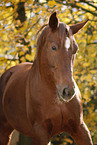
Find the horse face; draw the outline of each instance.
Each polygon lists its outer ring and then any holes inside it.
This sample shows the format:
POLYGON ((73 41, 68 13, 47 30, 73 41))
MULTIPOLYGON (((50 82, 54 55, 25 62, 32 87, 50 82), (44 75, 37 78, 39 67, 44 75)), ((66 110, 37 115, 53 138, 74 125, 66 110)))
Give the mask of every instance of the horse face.
MULTIPOLYGON (((82 26, 83 25, 77 27, 77 29, 75 32, 75 27, 70 27, 62 23, 59 24, 58 22, 58 18, 56 17, 56 13, 53 13, 50 17, 49 22, 49 26, 44 32, 47 30, 45 40, 44 38, 43 50, 44 54, 42 56, 42 61, 44 65, 43 68, 45 74, 45 71, 48 67, 48 72, 46 72, 46 76, 48 73, 49 75, 47 79, 53 81, 56 87, 57 91, 57 95, 60 100, 68 101, 71 100, 75 93, 73 80, 72 73, 73 71, 72 64, 74 56, 78 48, 78 46, 74 38, 73 33, 75 34, 82 26)), ((43 39, 41 42, 42 43, 43 39)))
POLYGON ((57 94, 60 99, 66 101, 71 99, 74 94, 74 87, 72 75, 72 60, 74 53, 76 53, 78 46, 74 39, 75 38, 71 35, 70 37, 70 28, 63 24, 59 24, 59 25, 58 29, 54 31, 50 31, 48 34, 47 39, 45 44, 46 48, 46 52, 45 54, 47 55, 48 65, 50 66, 50 70, 52 73, 57 90, 57 94))

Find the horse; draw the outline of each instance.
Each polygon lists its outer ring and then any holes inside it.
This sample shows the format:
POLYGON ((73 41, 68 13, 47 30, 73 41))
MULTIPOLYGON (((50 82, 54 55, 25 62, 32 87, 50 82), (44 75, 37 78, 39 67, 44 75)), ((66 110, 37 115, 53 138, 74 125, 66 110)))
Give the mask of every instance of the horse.
POLYGON ((86 24, 88 20, 69 26, 63 23, 59 22, 56 12, 55 12, 50 15, 48 24, 44 26, 39 34, 37 42, 37 47, 36 56, 33 64, 26 62, 12 67, 3 73, 0 79, 0 145, 6 145, 10 142, 9 140, 9 136, 14 129, 18 130, 18 131, 27 136, 32 137, 32 145, 47 145, 50 140, 53 136, 63 132, 67 132, 73 138, 77 145, 93 145, 90 133, 83 119, 83 111, 81 99, 81 95, 78 87, 76 83, 73 78, 73 67, 75 55, 78 49, 78 45, 75 40, 73 35, 77 33, 86 24))

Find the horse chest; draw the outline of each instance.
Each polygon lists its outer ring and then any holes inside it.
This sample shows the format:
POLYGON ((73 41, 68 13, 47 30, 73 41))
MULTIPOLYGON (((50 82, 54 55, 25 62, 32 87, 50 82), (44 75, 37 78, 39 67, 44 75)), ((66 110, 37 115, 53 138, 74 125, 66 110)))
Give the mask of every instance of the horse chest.
POLYGON ((68 103, 64 103, 60 102, 60 103, 54 105, 54 104, 51 106, 47 108, 49 109, 45 108, 46 111, 44 113, 45 115, 43 120, 43 124, 48 133, 52 136, 51 137, 56 134, 60 133, 64 131, 68 131, 71 130, 71 132, 77 133, 77 127, 79 124, 81 117, 81 106, 79 104, 77 99, 75 97, 74 101, 71 101, 71 102, 67 104, 68 103))
POLYGON ((45 113, 45 116, 43 120, 43 124, 48 133, 52 136, 60 132, 61 131, 62 117, 60 108, 57 106, 53 106, 49 108, 48 109, 45 113))

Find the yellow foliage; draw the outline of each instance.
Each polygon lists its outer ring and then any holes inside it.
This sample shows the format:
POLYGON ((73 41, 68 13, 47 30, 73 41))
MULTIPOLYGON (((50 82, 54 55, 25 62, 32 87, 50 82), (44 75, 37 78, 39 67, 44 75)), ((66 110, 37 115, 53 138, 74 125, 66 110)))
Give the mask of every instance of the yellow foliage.
POLYGON ((84 68, 85 66, 85 68, 91 65, 90 64, 89 62, 85 62, 83 65, 84 68))
POLYGON ((32 56, 28 54, 27 54, 25 58, 30 61, 32 61, 32 56))
POLYGON ((97 70, 90 70, 90 73, 93 74, 97 74, 97 70))
POLYGON ((22 56, 20 60, 23 62, 25 62, 25 57, 23 55, 23 58, 22 56))
POLYGON ((55 0, 49 0, 48 4, 47 5, 51 7, 54 7, 56 3, 55 0))

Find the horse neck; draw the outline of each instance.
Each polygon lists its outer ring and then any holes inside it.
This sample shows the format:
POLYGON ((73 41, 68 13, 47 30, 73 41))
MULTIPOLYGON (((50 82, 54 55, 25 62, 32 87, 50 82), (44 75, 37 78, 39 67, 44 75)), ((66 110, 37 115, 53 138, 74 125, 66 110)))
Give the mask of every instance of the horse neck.
POLYGON ((30 71, 30 75, 32 76, 35 75, 33 76, 38 75, 39 75, 39 69, 38 65, 38 61, 37 57, 34 61, 30 71))

